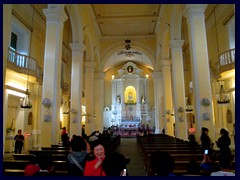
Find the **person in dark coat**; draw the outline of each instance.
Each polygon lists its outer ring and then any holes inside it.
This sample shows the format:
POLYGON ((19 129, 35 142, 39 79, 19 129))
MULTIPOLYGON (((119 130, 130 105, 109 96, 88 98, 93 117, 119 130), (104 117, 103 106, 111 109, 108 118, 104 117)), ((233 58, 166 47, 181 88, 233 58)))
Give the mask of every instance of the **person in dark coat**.
POLYGON ((231 155, 231 151, 229 147, 231 143, 230 136, 229 138, 229 133, 226 129, 222 128, 220 131, 221 137, 218 138, 218 141, 216 141, 217 147, 220 148, 220 153, 221 157, 229 157, 227 156, 231 155))
POLYGON ((22 130, 20 129, 19 128, 18 133, 14 138, 15 142, 15 154, 19 153, 20 155, 21 153, 23 148, 24 140, 24 136, 22 134, 22 130))
POLYGON ((213 143, 212 143, 210 138, 208 134, 209 132, 208 128, 204 127, 202 127, 202 133, 200 137, 202 149, 203 153, 207 148, 209 150, 209 154, 211 154, 213 150, 212 149, 213 143))

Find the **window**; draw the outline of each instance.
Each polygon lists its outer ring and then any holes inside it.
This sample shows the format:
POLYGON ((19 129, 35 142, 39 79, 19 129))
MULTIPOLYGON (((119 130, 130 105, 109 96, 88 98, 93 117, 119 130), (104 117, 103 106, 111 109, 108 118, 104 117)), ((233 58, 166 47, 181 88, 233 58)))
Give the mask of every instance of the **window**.
POLYGON ((230 49, 234 49, 235 47, 235 17, 231 19, 228 25, 228 29, 229 43, 229 47, 230 49))
POLYGON ((17 50, 17 35, 16 34, 12 32, 11 35, 11 44, 10 48, 15 51, 17 50))

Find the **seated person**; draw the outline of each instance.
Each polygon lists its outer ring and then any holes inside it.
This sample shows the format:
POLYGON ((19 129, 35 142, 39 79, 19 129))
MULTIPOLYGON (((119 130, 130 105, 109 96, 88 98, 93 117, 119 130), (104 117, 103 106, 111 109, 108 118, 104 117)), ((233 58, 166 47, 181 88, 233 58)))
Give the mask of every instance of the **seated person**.
POLYGON ((209 175, 212 176, 235 176, 235 173, 231 172, 231 158, 228 156, 224 156, 220 157, 220 161, 219 159, 221 169, 219 171, 213 172, 209 175))
POLYGON ((120 153, 116 152, 112 152, 114 153, 109 153, 105 158, 102 165, 103 169, 106 174, 106 176, 126 176, 126 166, 130 161, 131 160, 125 157, 125 156, 120 153))
POLYGON ((175 162, 172 156, 166 152, 158 151, 157 151, 151 154, 150 164, 151 168, 156 176, 176 176, 173 173, 173 171, 175 167, 175 162))
POLYGON ((210 172, 218 171, 220 167, 218 163, 216 162, 216 158, 211 154, 206 154, 204 153, 203 157, 204 157, 200 165, 200 171, 202 175, 204 175, 208 176, 212 173, 210 172))
POLYGON ((188 146, 191 147, 195 147, 199 145, 198 142, 197 142, 195 137, 194 134, 190 134, 189 137, 188 146))
POLYGON ((68 174, 70 175, 79 176, 83 176, 84 166, 85 168, 86 159, 89 152, 90 154, 90 146, 88 150, 88 144, 84 138, 80 136, 76 136, 71 142, 71 150, 67 157, 68 163, 68 174))

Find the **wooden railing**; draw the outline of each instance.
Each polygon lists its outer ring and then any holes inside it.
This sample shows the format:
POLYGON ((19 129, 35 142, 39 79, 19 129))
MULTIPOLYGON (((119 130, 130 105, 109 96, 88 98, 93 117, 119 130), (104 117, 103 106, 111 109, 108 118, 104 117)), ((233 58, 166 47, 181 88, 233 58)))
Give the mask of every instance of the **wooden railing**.
POLYGON ((19 53, 9 48, 8 53, 8 66, 9 68, 18 72, 21 73, 32 75, 36 77, 37 77, 38 81, 42 81, 42 79, 43 71, 41 67, 37 65, 37 61, 36 59, 19 53))
POLYGON ((227 51, 226 51, 219 55, 219 62, 217 63, 220 73, 224 72, 228 70, 234 69, 235 67, 235 47, 234 49, 230 49, 227 51))

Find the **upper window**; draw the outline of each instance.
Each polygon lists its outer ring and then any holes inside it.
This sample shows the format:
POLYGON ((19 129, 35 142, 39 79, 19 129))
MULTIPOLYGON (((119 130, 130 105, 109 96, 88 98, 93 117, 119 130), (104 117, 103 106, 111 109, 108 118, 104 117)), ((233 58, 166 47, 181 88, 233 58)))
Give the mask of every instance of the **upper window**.
POLYGON ((11 43, 10 48, 15 51, 17 50, 17 35, 16 34, 12 32, 11 35, 11 43))
POLYGON ((230 49, 234 49, 235 47, 235 17, 233 17, 228 24, 228 29, 229 43, 229 47, 230 49))

